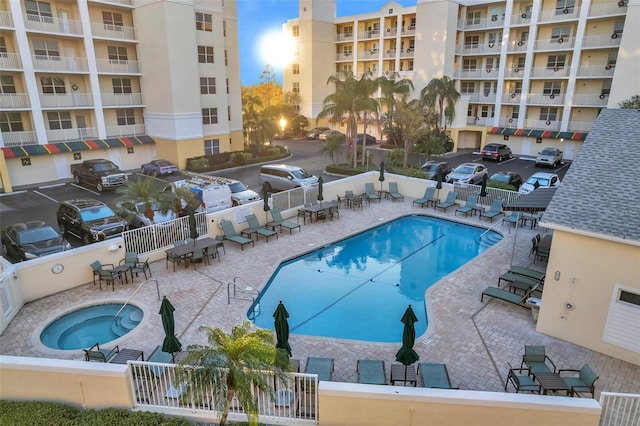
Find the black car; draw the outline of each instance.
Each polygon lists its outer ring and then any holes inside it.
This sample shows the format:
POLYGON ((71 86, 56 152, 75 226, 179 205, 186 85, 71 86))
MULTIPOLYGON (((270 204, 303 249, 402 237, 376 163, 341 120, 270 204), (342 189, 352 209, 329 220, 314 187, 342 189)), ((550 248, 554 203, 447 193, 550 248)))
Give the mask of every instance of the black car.
POLYGON ((8 257, 21 261, 37 258, 42 256, 67 250, 72 246, 53 228, 42 221, 31 221, 24 223, 18 223, 5 227, 2 231, 1 239, 4 252, 8 257))
POLYGON ((517 191, 523 182, 522 177, 518 174, 514 172, 508 171, 503 171, 494 174, 489 178, 489 182, 493 182, 510 185, 514 187, 517 191))
POLYGON ((481 151, 482 159, 491 159, 500 162, 504 159, 508 159, 512 158, 512 151, 507 145, 494 143, 491 143, 486 145, 481 151))
POLYGON ((109 207, 105 204, 98 200, 90 199, 75 199, 65 201, 60 204, 56 213, 57 221, 62 235, 71 234, 82 240, 85 245, 94 242, 116 237, 128 228, 128 224, 109 207))
POLYGON ((376 144, 377 142, 376 138, 374 136, 367 134, 357 134, 355 139, 356 143, 357 144, 361 144, 363 143, 363 139, 366 140, 366 146, 367 145, 376 144), (366 135, 366 139, 365 138, 366 135))
POLYGON ((437 180, 438 172, 440 169, 442 172, 442 176, 443 182, 446 175, 451 172, 451 168, 446 161, 444 162, 428 161, 422 165, 422 169, 425 173, 427 179, 433 180, 437 180))

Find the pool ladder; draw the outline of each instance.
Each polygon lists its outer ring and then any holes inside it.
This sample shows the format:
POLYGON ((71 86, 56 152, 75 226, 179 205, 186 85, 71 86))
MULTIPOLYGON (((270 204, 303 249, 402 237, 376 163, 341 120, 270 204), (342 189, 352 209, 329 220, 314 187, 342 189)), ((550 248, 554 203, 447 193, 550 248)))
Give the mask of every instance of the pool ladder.
POLYGON ((251 301, 253 308, 249 316, 252 321, 260 314, 260 305, 254 303, 259 293, 259 291, 247 283, 243 278, 235 276, 233 282, 227 283, 228 304, 230 304, 232 299, 251 301))

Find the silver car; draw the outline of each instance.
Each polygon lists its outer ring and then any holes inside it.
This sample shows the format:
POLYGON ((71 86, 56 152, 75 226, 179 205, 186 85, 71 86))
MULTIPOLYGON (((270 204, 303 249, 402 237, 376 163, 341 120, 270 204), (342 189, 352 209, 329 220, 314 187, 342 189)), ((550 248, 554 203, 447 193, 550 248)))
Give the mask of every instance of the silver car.
POLYGON ((483 165, 475 163, 462 163, 456 167, 453 171, 446 176, 446 183, 459 183, 478 184, 482 182, 483 176, 488 175, 488 169, 483 165))
POLYGON ((552 147, 548 147, 540 151, 535 161, 535 166, 551 166, 554 168, 561 163, 562 157, 562 151, 557 148, 552 147))

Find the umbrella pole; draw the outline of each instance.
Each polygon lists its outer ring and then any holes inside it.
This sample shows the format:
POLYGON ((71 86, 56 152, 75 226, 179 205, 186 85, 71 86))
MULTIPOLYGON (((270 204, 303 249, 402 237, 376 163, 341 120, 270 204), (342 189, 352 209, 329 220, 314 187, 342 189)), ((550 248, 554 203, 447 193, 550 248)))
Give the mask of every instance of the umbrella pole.
MULTIPOLYGON (((513 239, 512 253, 510 265, 513 266, 514 264, 514 260, 515 252, 516 242, 518 231, 518 220, 516 220, 515 224, 514 241, 513 239)), ((518 212, 515 213, 518 214, 518 212)))

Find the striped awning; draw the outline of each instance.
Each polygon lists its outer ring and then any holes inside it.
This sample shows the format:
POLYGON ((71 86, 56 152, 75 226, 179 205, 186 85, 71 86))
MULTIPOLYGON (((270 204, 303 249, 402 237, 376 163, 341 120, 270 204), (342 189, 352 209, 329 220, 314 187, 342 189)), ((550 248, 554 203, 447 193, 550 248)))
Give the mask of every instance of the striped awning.
POLYGON ((25 145, 13 147, 3 147, 2 150, 5 158, 15 158, 42 155, 47 155, 83 151, 124 147, 147 144, 154 144, 155 142, 152 138, 146 135, 104 139, 98 139, 78 141, 62 142, 39 145, 25 145))
POLYGON ((523 129, 499 127, 492 127, 487 133, 493 134, 512 135, 516 136, 537 137, 556 139, 579 140, 584 140, 589 133, 573 132, 565 132, 548 130, 528 129, 523 129))

